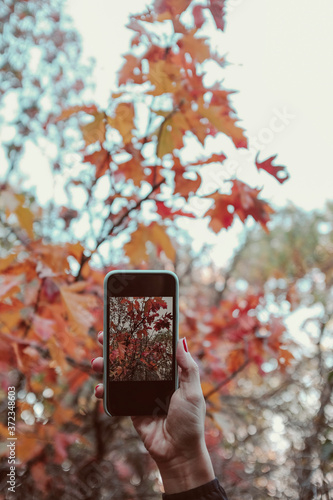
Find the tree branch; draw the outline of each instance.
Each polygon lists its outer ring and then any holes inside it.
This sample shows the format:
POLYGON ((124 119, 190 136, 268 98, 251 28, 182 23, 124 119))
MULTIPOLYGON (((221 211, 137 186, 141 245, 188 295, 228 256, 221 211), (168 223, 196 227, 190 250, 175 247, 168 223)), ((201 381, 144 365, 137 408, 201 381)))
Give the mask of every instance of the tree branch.
POLYGON ((205 395, 204 396, 205 400, 206 400, 213 394, 219 390, 224 386, 230 382, 232 380, 249 364, 250 360, 248 358, 238 369, 218 384, 205 395))

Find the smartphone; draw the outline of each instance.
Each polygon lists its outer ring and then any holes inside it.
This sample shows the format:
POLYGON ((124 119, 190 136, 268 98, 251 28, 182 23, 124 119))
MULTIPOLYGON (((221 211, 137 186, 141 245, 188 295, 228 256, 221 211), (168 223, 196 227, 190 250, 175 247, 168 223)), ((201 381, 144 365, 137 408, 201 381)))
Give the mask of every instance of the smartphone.
POLYGON ((177 275, 170 271, 140 270, 119 270, 109 272, 104 279, 104 342, 103 346, 104 362, 104 409, 109 416, 163 415, 167 414, 171 397, 178 386, 178 371, 176 361, 176 350, 178 338, 178 304, 179 284, 177 275))

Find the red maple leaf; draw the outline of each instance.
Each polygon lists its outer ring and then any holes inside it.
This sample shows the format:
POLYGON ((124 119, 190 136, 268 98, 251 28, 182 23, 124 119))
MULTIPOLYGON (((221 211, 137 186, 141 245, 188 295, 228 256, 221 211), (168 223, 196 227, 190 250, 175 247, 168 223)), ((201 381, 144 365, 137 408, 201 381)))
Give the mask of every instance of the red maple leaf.
POLYGON ((266 170, 265 171, 274 177, 278 182, 282 184, 284 182, 289 178, 289 174, 287 173, 286 168, 285 166, 277 166, 272 164, 275 159, 277 155, 271 157, 261 162, 258 161, 259 151, 256 156, 255 163, 259 172, 260 169, 266 170))

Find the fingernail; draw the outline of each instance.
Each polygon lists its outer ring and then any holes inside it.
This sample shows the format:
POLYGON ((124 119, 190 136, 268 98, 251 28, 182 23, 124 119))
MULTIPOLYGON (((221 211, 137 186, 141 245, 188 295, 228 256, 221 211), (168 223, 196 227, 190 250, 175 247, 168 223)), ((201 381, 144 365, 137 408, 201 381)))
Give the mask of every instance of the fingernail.
POLYGON ((102 330, 98 332, 97 336, 98 336, 104 332, 102 330))
POLYGON ((188 352, 188 348, 186 338, 185 336, 183 339, 183 346, 185 351, 188 352))
POLYGON ((101 384, 98 384, 95 388, 95 395, 98 388, 101 384))
POLYGON ((93 362, 96 358, 93 358, 91 361, 91 365, 93 362))

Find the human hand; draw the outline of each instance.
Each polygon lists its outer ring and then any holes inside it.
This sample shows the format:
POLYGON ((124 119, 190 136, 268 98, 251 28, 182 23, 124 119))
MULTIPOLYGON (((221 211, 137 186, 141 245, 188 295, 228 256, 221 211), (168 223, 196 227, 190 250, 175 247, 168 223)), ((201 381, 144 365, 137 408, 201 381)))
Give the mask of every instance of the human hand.
MULTIPOLYGON (((178 364, 180 387, 176 390, 171 399, 167 415, 161 416, 138 416, 132 417, 132 421, 146 448, 157 464, 161 474, 166 493, 175 493, 197 487, 210 481, 215 477, 212 465, 205 442, 204 433, 204 427, 206 407, 200 384, 199 369, 187 348, 186 340, 182 339, 178 342, 176 355, 178 364)), ((103 372, 103 357, 98 357, 92 361, 92 367, 97 372, 103 372)), ((95 388, 96 397, 103 398, 104 389, 102 383, 95 388)), ((103 331, 98 334, 98 341, 103 345, 103 331)))

